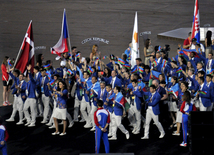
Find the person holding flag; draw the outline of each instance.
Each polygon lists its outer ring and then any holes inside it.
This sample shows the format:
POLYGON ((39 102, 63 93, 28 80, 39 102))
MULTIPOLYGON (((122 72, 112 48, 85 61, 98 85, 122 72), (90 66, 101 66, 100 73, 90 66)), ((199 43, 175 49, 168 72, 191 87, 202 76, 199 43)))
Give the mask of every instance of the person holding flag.
POLYGON ((127 101, 126 100, 120 91, 121 88, 118 86, 117 86, 112 90, 114 90, 114 94, 113 94, 109 97, 110 98, 108 99, 113 101, 113 107, 112 124, 112 137, 108 139, 111 140, 117 140, 116 131, 117 133, 117 128, 118 128, 126 135, 126 139, 129 139, 130 136, 128 130, 126 130, 124 126, 123 126, 121 122, 122 120, 122 116, 126 115, 125 114, 125 105, 127 101))

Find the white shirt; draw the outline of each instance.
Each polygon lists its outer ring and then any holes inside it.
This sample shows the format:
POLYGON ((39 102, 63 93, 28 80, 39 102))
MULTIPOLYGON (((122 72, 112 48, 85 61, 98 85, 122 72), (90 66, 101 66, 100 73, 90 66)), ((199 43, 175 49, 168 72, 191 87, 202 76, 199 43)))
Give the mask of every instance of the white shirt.
MULTIPOLYGON (((201 87, 200 89, 201 91, 204 85, 204 83, 199 86, 201 87)), ((199 101, 202 102, 201 97, 199 97, 199 101)))
POLYGON ((105 88, 103 89, 101 89, 100 98, 100 100, 104 100, 101 98, 104 94, 105 88))
POLYGON ((112 83, 112 88, 114 88, 114 84, 116 79, 116 75, 113 79, 112 77, 111 85, 112 83))
POLYGON ((160 63, 161 57, 157 59, 157 62, 160 63))
MULTIPOLYGON (((149 99, 153 99, 153 97, 156 92, 154 92, 153 94, 152 92, 152 97, 149 99)), ((152 109, 152 106, 148 106, 148 109, 152 109)))
POLYGON ((36 80, 38 78, 39 72, 37 72, 36 75, 36 80))
POLYGON ((207 87, 209 87, 211 82, 209 82, 208 84, 207 82, 207 87))

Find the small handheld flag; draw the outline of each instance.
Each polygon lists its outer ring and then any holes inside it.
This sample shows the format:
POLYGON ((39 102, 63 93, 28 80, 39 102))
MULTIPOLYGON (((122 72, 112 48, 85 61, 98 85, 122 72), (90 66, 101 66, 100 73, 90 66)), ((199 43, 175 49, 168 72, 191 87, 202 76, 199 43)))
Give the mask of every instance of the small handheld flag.
POLYGON ((11 61, 12 60, 8 60, 8 65, 11 66, 13 65, 11 61))
POLYGON ((56 81, 56 80, 53 79, 51 82, 49 82, 52 87, 55 85, 56 81))
POLYGON ((70 69, 68 69, 67 74, 71 76, 73 73, 70 69))
POLYGON ((124 65, 125 63, 125 61, 123 59, 119 58, 118 59, 118 63, 121 63, 119 64, 124 65))
POLYGON ((122 66, 128 69, 132 68, 131 67, 131 65, 129 64, 125 64, 122 66))
POLYGON ((207 91, 199 91, 200 94, 206 95, 207 93, 207 91))
POLYGON ((137 66, 135 67, 131 70, 131 74, 137 73, 138 69, 137 71, 137 66))
POLYGON ((93 69, 89 66, 88 69, 88 71, 91 75, 93 73, 93 69))
POLYGON ((80 53, 77 53, 79 54, 75 54, 77 55, 74 57, 79 58, 80 58, 80 53))
POLYGON ((158 65, 156 64, 158 64, 156 60, 154 62, 153 60, 154 67, 158 65))
POLYGON ((182 68, 180 66, 176 71, 176 73, 178 73, 182 72, 182 68))
POLYGON ((171 61, 175 61, 175 58, 173 57, 172 56, 171 61))
POLYGON ((42 66, 45 67, 43 68, 47 70, 50 69, 51 65, 50 67, 50 64, 42 66))
POLYGON ((138 70, 140 73, 144 73, 144 69, 141 67, 139 67, 138 70))
POLYGON ((46 74, 50 82, 51 78, 51 73, 48 71, 46 71, 46 74))
POLYGON ((103 56, 103 59, 109 58, 107 56, 103 56))

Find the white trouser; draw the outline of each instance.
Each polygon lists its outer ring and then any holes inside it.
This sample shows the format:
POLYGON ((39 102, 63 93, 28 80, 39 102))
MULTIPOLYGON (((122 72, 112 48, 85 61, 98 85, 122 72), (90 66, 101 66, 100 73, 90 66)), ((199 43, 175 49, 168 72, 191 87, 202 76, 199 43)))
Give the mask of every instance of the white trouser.
POLYGON ((49 104, 50 100, 49 96, 47 96, 49 97, 45 96, 45 94, 42 94, 41 99, 43 103, 44 107, 43 120, 46 121, 47 121, 47 119, 49 112, 50 108, 49 104))
POLYGON ((76 97, 75 99, 74 110, 74 120, 78 120, 78 117, 80 105, 81 101, 76 97))
POLYGON ((43 109, 44 111, 43 107, 41 97, 40 97, 36 99, 37 105, 38 115, 43 115, 43 109))
POLYGON ((32 98, 27 98, 24 105, 24 110, 25 118, 26 118, 28 123, 34 123, 35 125, 37 113, 36 99, 32 98), (31 119, 30 116, 28 109, 30 106, 31 114, 31 119))
POLYGON ((92 126, 95 127, 94 117, 94 113, 95 113, 97 109, 96 105, 95 107, 93 103, 90 104, 92 104, 91 107, 91 112, 90 113, 92 122, 92 126))
POLYGON ((136 104, 136 102, 134 102, 133 110, 134 112, 135 120, 136 120, 134 124, 133 124, 136 131, 136 132, 140 132, 141 126, 141 111, 137 109, 136 104))
POLYGON ((13 110, 10 118, 14 119, 17 111, 18 111, 18 104, 17 106, 18 102, 18 97, 14 94, 13 108, 13 110))
POLYGON ((207 111, 207 107, 204 107, 204 104, 203 106, 202 101, 200 97, 199 99, 199 110, 202 111, 207 111))
POLYGON ((21 122, 23 118, 23 105, 24 107, 23 101, 20 94, 18 97, 15 95, 17 97, 14 97, 14 102, 15 100, 14 104, 15 103, 13 106, 13 111, 11 117, 12 118, 14 118, 16 114, 17 110, 19 113, 19 121, 21 122), (15 112, 14 110, 15 108, 15 112))
POLYGON ((125 128, 121 123, 122 119, 122 116, 118 116, 114 114, 116 113, 113 112, 112 117, 112 136, 114 137, 118 137, 116 136, 117 128, 118 128, 125 134, 129 133, 128 132, 125 128))
POLYGON ((164 130, 161 124, 158 119, 159 118, 158 115, 156 115, 154 114, 152 109, 148 108, 146 114, 146 123, 145 127, 144 136, 147 137, 149 136, 149 128, 151 120, 153 119, 154 122, 156 126, 157 126, 160 133, 164 133, 164 130))
POLYGON ((66 111, 66 118, 68 119, 69 123, 69 124, 73 122, 71 115, 67 112, 69 111, 66 111))
POLYGON ((110 116, 109 131, 110 132, 108 133, 113 134, 112 131, 112 116, 113 116, 111 112, 109 112, 110 116))
POLYGON ((207 111, 212 111, 213 105, 213 103, 211 103, 211 106, 207 107, 207 111))
POLYGON ((86 121, 86 123, 90 123, 90 119, 91 121, 90 116, 90 110, 91 108, 89 102, 86 102, 84 97, 83 97, 80 107, 80 109, 82 116, 86 121), (87 107, 87 111, 86 113, 86 109, 87 107))
POLYGON ((133 108, 135 107, 132 105, 131 105, 128 111, 128 119, 131 125, 134 126, 134 125, 136 121, 136 120, 134 113, 135 115, 134 110, 133 108))

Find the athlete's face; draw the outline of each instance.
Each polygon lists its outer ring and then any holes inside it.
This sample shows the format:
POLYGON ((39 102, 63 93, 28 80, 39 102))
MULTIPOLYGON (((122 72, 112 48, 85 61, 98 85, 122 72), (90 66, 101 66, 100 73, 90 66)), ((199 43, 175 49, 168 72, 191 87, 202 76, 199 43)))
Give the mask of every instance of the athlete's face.
POLYGON ((46 73, 47 72, 43 71, 41 73, 42 77, 45 77, 46 73))
POLYGON ((110 92, 111 91, 111 87, 107 86, 106 87, 107 92, 110 92))
POLYGON ((92 77, 92 82, 93 84, 97 82, 95 81, 97 81, 95 77, 92 77))

